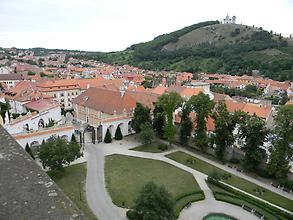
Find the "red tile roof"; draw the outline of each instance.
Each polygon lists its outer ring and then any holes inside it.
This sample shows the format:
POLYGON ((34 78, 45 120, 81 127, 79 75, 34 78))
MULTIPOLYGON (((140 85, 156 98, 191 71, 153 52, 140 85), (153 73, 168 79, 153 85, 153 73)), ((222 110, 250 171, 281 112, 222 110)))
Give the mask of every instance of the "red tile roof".
POLYGON ((73 103, 82 106, 97 110, 108 114, 112 114, 112 116, 115 112, 118 114, 122 114, 124 111, 129 113, 133 111, 136 105, 136 101, 129 95, 125 93, 122 97, 119 91, 118 91, 103 89, 104 88, 91 87, 86 91, 73 100, 73 103))

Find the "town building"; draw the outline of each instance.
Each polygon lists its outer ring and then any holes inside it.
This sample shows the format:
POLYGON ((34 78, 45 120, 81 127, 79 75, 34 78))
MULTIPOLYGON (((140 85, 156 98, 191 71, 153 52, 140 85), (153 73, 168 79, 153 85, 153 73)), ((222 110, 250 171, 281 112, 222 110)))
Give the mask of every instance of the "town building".
POLYGON ((25 78, 22 74, 18 74, 12 73, 14 74, 0 74, 0 83, 4 83, 7 87, 9 89, 15 87, 16 84, 21 81, 25 80, 25 78))

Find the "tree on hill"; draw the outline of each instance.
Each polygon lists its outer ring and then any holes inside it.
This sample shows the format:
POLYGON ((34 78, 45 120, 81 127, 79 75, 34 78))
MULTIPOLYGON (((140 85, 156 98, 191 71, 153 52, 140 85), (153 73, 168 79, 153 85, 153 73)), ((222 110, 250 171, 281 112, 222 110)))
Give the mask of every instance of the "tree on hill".
POLYGON ((110 132, 108 128, 104 139, 105 144, 106 143, 111 143, 112 141, 111 133, 110 132))
POLYGON ((264 159, 265 155, 265 151, 261 148, 263 145, 265 140, 268 133, 268 131, 263 120, 254 114, 253 116, 249 117, 248 118, 246 122, 240 125, 240 139, 241 137, 244 141, 244 145, 240 148, 245 152, 244 162, 245 168, 249 170, 256 170, 260 162, 264 159))
POLYGON ((155 105, 155 107, 153 113, 153 127, 156 132, 160 138, 163 138, 164 132, 164 128, 166 124, 166 115, 162 107, 155 105))
POLYGON ((73 161, 78 158, 82 156, 82 154, 80 151, 80 146, 75 142, 69 142, 69 143, 65 140, 59 137, 52 137, 47 140, 47 141, 42 143, 38 151, 38 155, 42 164, 44 168, 48 168, 47 167, 51 170, 63 170, 63 165, 68 165, 73 161))
POLYGON ((173 124, 173 115, 174 111, 182 105, 182 101, 183 101, 181 97, 178 93, 174 92, 170 92, 172 93, 166 94, 166 93, 159 97, 157 104, 159 106, 163 109, 166 114, 167 118, 167 124, 164 129, 164 137, 168 139, 170 146, 175 137, 176 131, 176 130, 173 124))
POLYGON ((149 122, 147 122, 141 125, 141 131, 139 135, 140 140, 142 143, 143 144, 151 144, 154 138, 154 132, 152 126, 149 122))
POLYGON ((122 140, 123 138, 123 137, 120 126, 118 126, 115 133, 115 140, 122 140))
POLYGON ((131 220, 169 220, 175 220, 174 210, 173 212, 174 206, 174 201, 169 193, 164 187, 155 185, 154 183, 150 182, 145 185, 140 192, 138 197, 135 202, 135 207, 127 212, 127 217, 131 220))
POLYGON ((207 130, 206 126, 206 122, 208 118, 211 114, 214 104, 213 101, 210 100, 209 96, 204 94, 205 93, 200 93, 196 96, 192 96, 189 101, 190 101, 193 110, 195 111, 196 115, 196 125, 195 140, 195 144, 199 147, 204 151, 206 148, 208 144, 207 130))
POLYGON ((141 131, 140 128, 141 125, 147 122, 150 122, 151 124, 150 113, 150 109, 148 107, 144 107, 141 103, 137 103, 134 112, 133 121, 132 126, 133 128, 137 133, 141 131))
POLYGON ((270 160, 268 165, 268 169, 269 173, 273 175, 277 178, 285 178, 290 168, 290 162, 293 158, 293 148, 292 150, 293 142, 293 106, 286 105, 279 108, 278 112, 274 119, 275 121, 275 128, 273 132, 274 136, 272 143, 273 147, 269 150, 271 151, 270 160))

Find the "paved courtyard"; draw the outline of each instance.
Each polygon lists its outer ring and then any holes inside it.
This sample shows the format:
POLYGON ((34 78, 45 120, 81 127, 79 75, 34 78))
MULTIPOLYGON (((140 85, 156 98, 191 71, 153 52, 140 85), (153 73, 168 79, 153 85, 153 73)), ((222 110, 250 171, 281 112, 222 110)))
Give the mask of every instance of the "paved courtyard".
POLYGON ((237 206, 215 200, 211 191, 205 181, 206 175, 183 165, 165 157, 165 155, 178 150, 176 146, 170 151, 162 153, 152 153, 133 151, 128 149, 141 145, 136 138, 136 136, 129 136, 120 141, 113 141, 113 143, 109 144, 102 143, 96 144, 87 143, 85 147, 85 157, 76 162, 87 161, 87 170, 88 168, 86 183, 86 193, 88 202, 95 215, 101 220, 117 219, 126 220, 126 209, 120 208, 113 204, 110 196, 106 188, 104 174, 104 160, 105 156, 113 154, 120 154, 163 161, 170 164, 171 164, 192 174, 197 181, 200 187, 204 192, 206 199, 193 204, 188 208, 182 211, 179 217, 180 220, 194 220, 198 219, 200 220, 209 213, 224 213, 244 220, 248 219, 253 220, 258 218, 237 206))

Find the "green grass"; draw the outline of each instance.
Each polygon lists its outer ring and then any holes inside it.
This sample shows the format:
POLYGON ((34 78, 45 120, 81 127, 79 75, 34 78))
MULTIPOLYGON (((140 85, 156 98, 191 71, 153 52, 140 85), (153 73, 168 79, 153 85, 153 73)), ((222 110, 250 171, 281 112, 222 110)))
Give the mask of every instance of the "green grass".
POLYGON ((86 163, 81 163, 83 164, 73 165, 64 168, 64 172, 63 174, 50 171, 49 170, 48 174, 52 179, 63 191, 75 204, 90 220, 95 220, 97 219, 90 209, 87 203, 85 191, 85 186, 86 174, 87 170, 86 167, 86 163))
POLYGON ((180 163, 199 171, 208 175, 212 174, 212 173, 216 172, 222 175, 229 176, 231 177, 223 180, 222 181, 238 188, 244 191, 263 199, 284 208, 288 210, 293 211, 293 201, 277 194, 264 188, 259 186, 244 179, 229 173, 208 163, 201 160, 186 153, 178 151, 165 156, 180 163), (262 194, 258 194, 256 190, 265 192, 262 194), (195 161, 192 164, 191 161, 195 161))
POLYGON ((144 152, 159 153, 164 152, 170 150, 170 148, 167 144, 166 146, 168 147, 167 150, 163 150, 159 149, 159 145, 163 143, 155 142, 151 143, 153 144, 148 144, 142 145, 131 149, 129 150, 140 151, 144 152))
POLYGON ((133 208, 135 200, 138 196, 141 189, 145 184, 151 181, 158 185, 165 187, 175 200, 180 199, 183 197, 188 196, 201 190, 193 176, 187 172, 169 164, 160 161, 135 157, 114 154, 106 157, 105 170, 106 186, 114 204, 121 207, 133 208))

